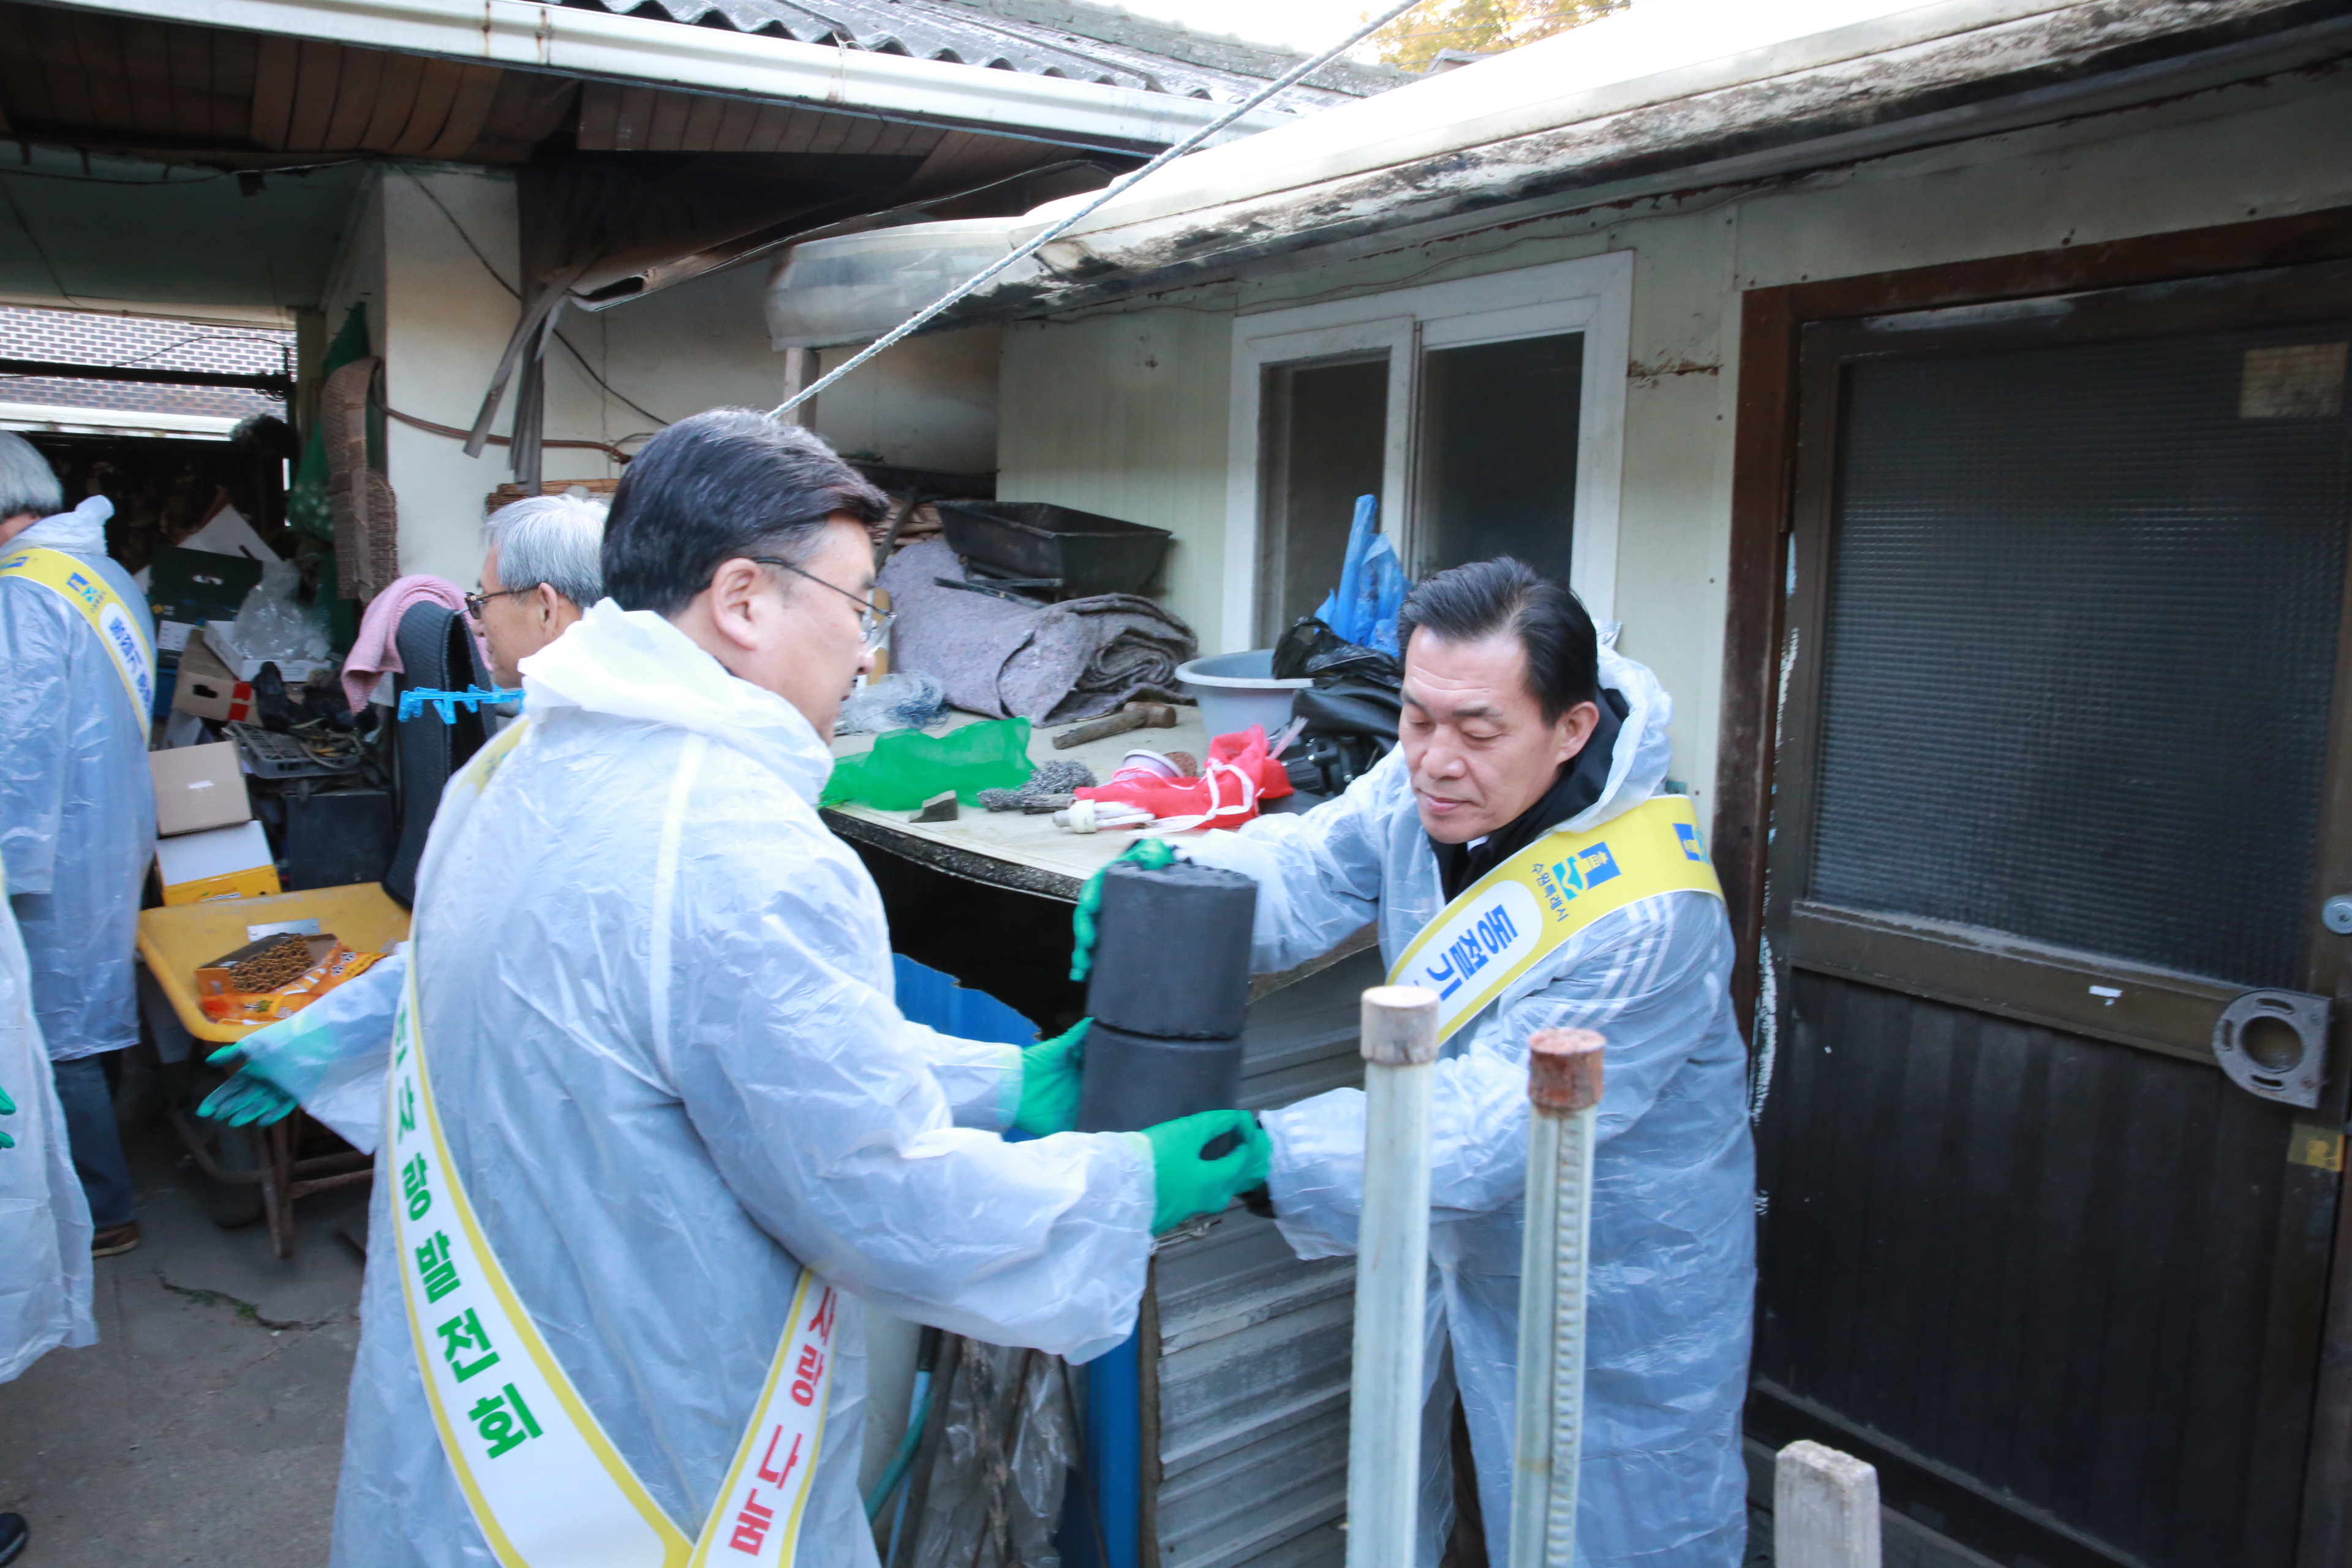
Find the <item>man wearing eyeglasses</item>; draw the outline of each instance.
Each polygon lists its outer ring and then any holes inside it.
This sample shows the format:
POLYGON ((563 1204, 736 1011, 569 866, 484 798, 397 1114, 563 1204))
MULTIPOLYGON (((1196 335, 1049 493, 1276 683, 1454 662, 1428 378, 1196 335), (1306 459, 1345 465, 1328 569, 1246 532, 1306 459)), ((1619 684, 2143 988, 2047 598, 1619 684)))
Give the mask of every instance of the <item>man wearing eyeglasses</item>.
POLYGON ((1087 1359, 1131 1331, 1154 1237, 1264 1181, 1266 1142, 1245 1112, 1214 1112, 1129 1135, 1074 1132, 1076 1085, 1055 1051, 960 1041, 907 1021, 893 1004, 888 934, 871 878, 815 813, 838 707, 881 636, 869 531, 885 500, 810 433, 743 410, 716 410, 679 422, 648 443, 618 489, 602 550, 605 600, 522 666, 526 713, 451 781, 422 865, 404 1020, 395 1034, 332 1558, 336 1568, 561 1567, 698 1560, 873 1565, 857 1483, 866 1389, 861 1320, 835 1292, 953 1332, 1087 1359))
POLYGON ((580 494, 530 497, 498 510, 485 523, 490 541, 477 591, 464 596, 467 614, 483 637, 496 685, 511 690, 520 685, 519 662, 549 645, 604 595, 600 556, 606 519, 606 506, 580 494))

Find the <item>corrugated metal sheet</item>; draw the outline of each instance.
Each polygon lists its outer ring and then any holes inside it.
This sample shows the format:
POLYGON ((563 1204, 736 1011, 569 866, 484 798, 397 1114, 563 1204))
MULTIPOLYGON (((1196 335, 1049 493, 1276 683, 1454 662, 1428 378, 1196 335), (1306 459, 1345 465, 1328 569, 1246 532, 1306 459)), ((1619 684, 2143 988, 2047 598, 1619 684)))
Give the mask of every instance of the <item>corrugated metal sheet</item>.
MULTIPOLYGON (((563 0, 570 5, 881 53, 996 68, 1231 103, 1249 96, 1293 61, 1268 52, 1266 76, 1255 77, 1206 62, 940 0, 563 0)), ((1285 90, 1268 107, 1300 114, 1343 102, 1371 89, 1368 82, 1342 90, 1304 85, 1285 90)), ((1230 40, 1202 40, 1225 47, 1187 53, 1231 56, 1248 52, 1230 40)))
MULTIPOLYGON (((1298 1261, 1272 1224, 1235 1210, 1202 1236, 1168 1247, 1155 1261, 1159 1320, 1156 1530, 1160 1568, 1293 1568, 1343 1562, 1348 1407, 1351 1362, 1353 1258, 1298 1261)), ((1361 1079, 1358 1022, 1360 992, 1382 979, 1379 954, 1361 952, 1265 997, 1252 1007, 1245 1035, 1244 1105, 1263 1110, 1361 1079)))

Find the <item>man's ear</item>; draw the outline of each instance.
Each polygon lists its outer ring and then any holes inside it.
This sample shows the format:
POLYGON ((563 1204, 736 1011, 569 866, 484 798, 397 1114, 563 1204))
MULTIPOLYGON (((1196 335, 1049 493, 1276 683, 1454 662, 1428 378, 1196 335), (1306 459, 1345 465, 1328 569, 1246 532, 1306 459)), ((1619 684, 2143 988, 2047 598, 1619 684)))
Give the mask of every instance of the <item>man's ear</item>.
POLYGON ((542 627, 553 626, 560 618, 563 602, 562 596, 547 584, 541 583, 532 590, 533 599, 541 617, 542 627))
POLYGON ((1559 740, 1556 755, 1558 763, 1564 764, 1580 753, 1597 728, 1599 714, 1597 704, 1589 701, 1576 705, 1561 715, 1557 726, 1559 740))
POLYGON ((761 596, 768 583, 761 565, 740 556, 724 562, 715 571, 708 592, 710 617, 718 633, 730 643, 750 652, 760 646, 761 596))

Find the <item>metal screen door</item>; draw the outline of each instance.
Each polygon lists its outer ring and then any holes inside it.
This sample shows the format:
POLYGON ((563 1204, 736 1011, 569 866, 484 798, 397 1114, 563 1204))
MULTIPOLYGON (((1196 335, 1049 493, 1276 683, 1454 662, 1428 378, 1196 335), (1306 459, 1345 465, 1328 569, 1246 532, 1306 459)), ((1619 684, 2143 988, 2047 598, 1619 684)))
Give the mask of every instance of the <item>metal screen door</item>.
POLYGON ((2349 891, 2342 662, 2352 421, 2346 401, 2352 281, 2337 268, 1810 325, 1801 357, 1800 443, 1788 616, 1792 654, 1778 762, 1768 916, 1778 1047, 1759 1134, 1763 1258, 1750 1434, 1773 1445, 1811 1435, 1874 1459, 1895 1509, 2004 1564, 2279 1568, 2294 1563, 2342 1144, 2343 1005, 2317 1105, 2261 1098, 2224 1074, 2214 1032, 2231 1003, 2263 987, 2334 998, 2344 964, 2321 904, 2349 891))

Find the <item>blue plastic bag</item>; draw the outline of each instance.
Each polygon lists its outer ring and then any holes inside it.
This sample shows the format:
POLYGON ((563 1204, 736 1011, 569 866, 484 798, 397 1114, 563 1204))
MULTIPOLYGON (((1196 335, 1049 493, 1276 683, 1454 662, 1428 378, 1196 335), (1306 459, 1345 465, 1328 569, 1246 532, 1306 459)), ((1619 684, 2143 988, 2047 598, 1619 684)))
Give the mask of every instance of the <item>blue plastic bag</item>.
POLYGON ((1378 497, 1365 494, 1357 500, 1339 584, 1317 613, 1343 640, 1395 656, 1402 656, 1396 631, 1402 601, 1411 585, 1389 540, 1377 531, 1378 497))

